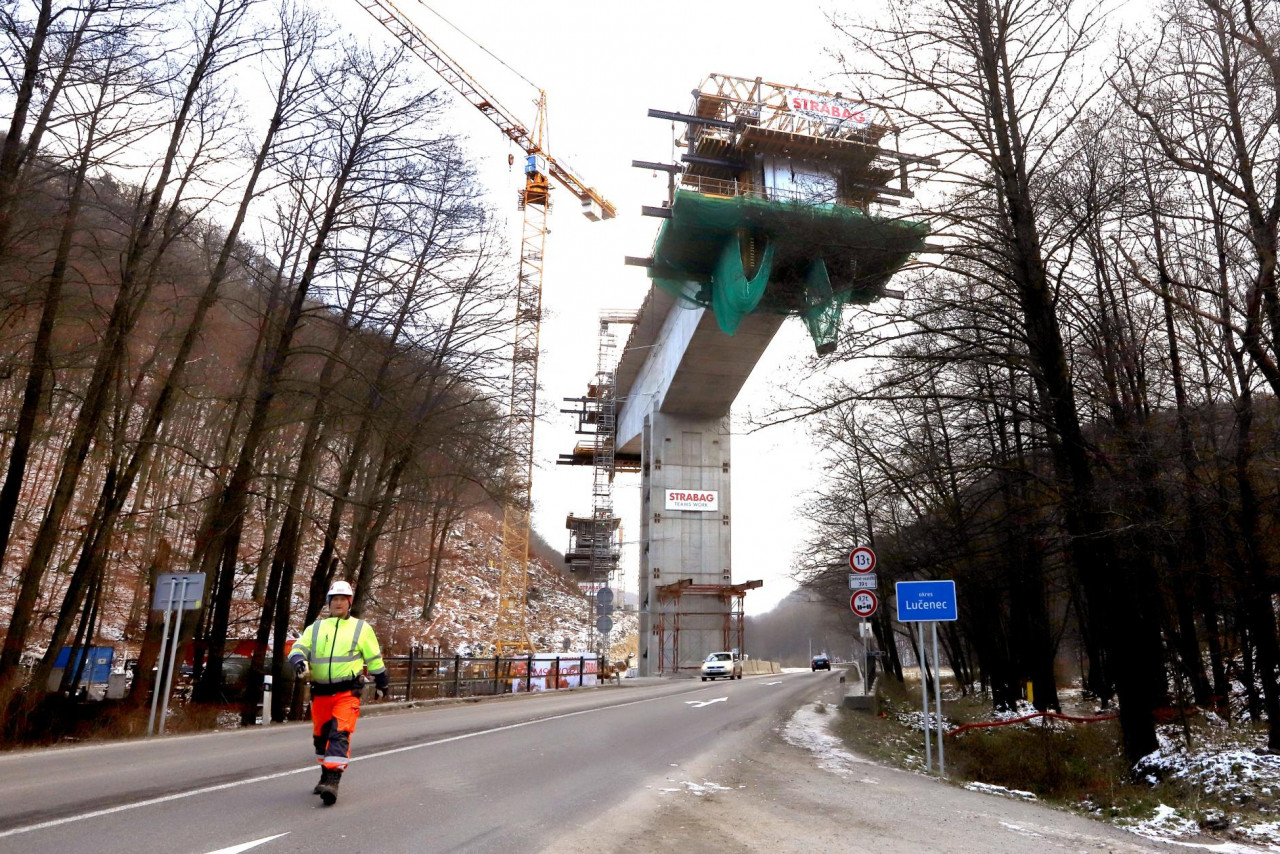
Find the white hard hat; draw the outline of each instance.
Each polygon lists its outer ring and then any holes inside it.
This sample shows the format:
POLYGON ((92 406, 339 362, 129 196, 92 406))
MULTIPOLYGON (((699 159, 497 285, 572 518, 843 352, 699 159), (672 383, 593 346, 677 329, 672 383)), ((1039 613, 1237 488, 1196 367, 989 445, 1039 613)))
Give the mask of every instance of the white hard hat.
POLYGON ((332 597, 340 595, 354 598, 354 592, 351 586, 347 581, 341 580, 334 581, 328 591, 326 601, 330 600, 332 597))

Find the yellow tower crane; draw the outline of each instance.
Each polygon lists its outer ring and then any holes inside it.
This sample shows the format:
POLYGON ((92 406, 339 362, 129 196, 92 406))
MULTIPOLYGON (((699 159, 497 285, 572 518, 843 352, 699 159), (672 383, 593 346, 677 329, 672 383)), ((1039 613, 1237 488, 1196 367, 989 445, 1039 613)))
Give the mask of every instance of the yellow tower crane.
POLYGON ((512 456, 512 491, 503 508, 503 517, 496 644, 499 654, 532 650, 527 627, 527 577, 544 247, 552 178, 582 203, 582 213, 592 221, 613 218, 616 208, 543 148, 546 123, 546 94, 540 90, 534 132, 529 129, 432 40, 390 0, 357 0, 376 20, 525 152, 525 186, 519 195, 519 208, 523 213, 517 288, 514 344, 508 432, 512 456))

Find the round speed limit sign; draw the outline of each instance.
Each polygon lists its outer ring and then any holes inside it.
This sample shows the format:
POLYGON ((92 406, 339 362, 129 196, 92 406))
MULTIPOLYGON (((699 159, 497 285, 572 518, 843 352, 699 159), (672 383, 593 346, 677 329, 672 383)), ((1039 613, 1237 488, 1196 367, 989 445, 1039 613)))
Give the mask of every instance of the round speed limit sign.
POLYGON ((868 573, 875 569, 876 561, 876 556, 872 549, 865 547, 858 547, 853 550, 849 559, 850 566, 855 572, 862 573, 868 573))
POLYGON ((852 595, 850 601, 850 606, 853 612, 858 616, 865 618, 872 616, 876 611, 878 604, 878 599, 876 595, 870 591, 866 590, 860 590, 852 595))

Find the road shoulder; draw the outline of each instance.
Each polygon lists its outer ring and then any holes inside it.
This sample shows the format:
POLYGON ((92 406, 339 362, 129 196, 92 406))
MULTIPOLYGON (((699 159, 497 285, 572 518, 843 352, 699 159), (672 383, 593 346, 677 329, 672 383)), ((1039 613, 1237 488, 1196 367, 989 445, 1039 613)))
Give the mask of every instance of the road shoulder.
POLYGON ((814 854, 872 851, 888 854, 943 850, 963 854, 1003 850, 1145 852, 1168 849, 1155 843, 1073 814, 955 787, 921 775, 881 766, 847 753, 834 757, 819 744, 825 731, 822 717, 835 711, 815 712, 819 704, 807 703, 784 724, 774 727, 747 752, 730 755, 709 754, 701 763, 675 768, 618 807, 562 837, 547 852, 590 852, 679 851, 683 854, 802 851, 814 854))

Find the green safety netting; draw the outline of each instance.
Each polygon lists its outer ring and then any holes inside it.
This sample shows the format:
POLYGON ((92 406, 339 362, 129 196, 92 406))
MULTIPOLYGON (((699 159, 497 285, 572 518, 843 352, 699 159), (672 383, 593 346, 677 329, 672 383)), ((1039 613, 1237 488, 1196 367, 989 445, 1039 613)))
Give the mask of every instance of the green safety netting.
POLYGON ((922 250, 928 227, 918 222, 875 217, 845 206, 772 201, 748 197, 719 197, 678 190, 668 219, 664 222, 654 248, 650 277, 659 286, 688 302, 713 309, 719 327, 727 334, 734 335, 745 316, 755 311, 798 315, 804 320, 820 354, 834 349, 841 308, 848 304, 866 304, 880 297, 884 284, 914 252, 922 250))

